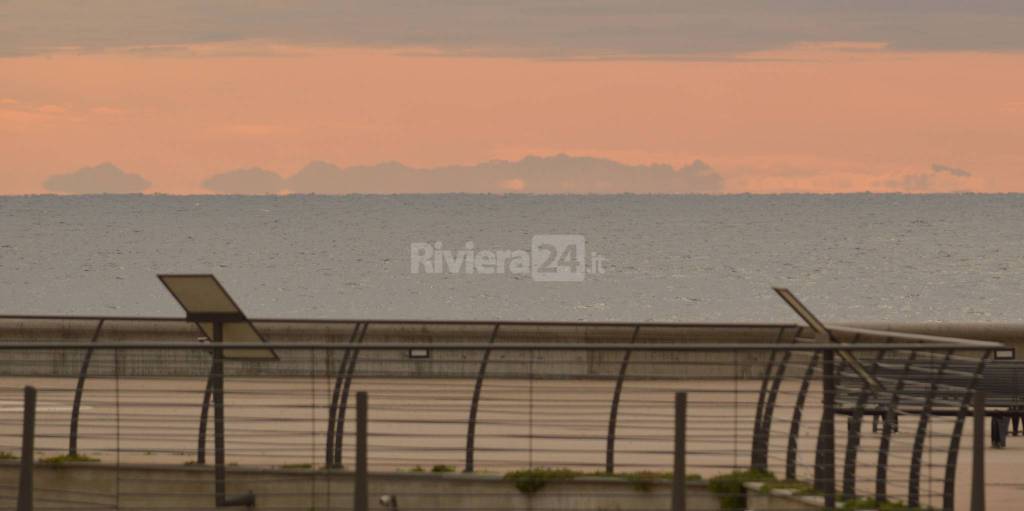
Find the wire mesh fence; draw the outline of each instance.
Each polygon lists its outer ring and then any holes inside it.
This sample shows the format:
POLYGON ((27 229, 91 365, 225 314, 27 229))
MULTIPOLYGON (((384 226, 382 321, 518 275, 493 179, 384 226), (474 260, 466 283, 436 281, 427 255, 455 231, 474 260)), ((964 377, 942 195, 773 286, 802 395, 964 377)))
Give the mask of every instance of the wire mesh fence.
MULTIPOLYGON (((841 328, 831 329, 831 341, 810 328, 791 325, 603 325, 374 322, 255 322, 279 357, 273 361, 218 360, 218 348, 191 322, 99 318, 8 320, 0 351, 0 453, 13 459, 21 452, 24 386, 36 388, 34 509, 202 509, 249 503, 260 509, 359 509, 360 499, 376 508, 411 510, 586 509, 673 510, 673 476, 686 475, 686 509, 801 509, 896 503, 912 508, 966 509, 970 493, 969 464, 957 462, 962 434, 970 429, 971 400, 984 372, 993 343, 841 328), (678 473, 676 394, 686 393, 685 471, 678 473), (365 449, 358 448, 356 395, 367 395, 365 449), (366 454, 366 496, 358 495, 358 453, 366 454)), ((0 505, 14 508, 18 485, 18 459, 0 460, 0 505)))

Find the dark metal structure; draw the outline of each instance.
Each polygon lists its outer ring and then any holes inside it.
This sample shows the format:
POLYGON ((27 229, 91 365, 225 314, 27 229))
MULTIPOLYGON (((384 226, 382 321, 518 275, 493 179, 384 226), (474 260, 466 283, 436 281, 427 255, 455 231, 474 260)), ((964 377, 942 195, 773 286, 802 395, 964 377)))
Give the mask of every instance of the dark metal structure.
MULTIPOLYGON (((431 427, 464 426, 464 434, 444 433, 465 440, 460 459, 463 472, 476 472, 484 453, 488 463, 505 463, 502 453, 534 452, 533 442, 561 440, 558 435, 533 433, 534 411, 561 428, 580 422, 576 439, 600 442, 600 461, 589 461, 589 450, 565 449, 562 461, 580 467, 595 465, 608 475, 644 468, 637 456, 659 454, 661 448, 635 446, 661 441, 658 413, 623 406, 639 398, 626 396, 634 385, 639 393, 659 382, 671 382, 677 389, 701 378, 732 378, 734 391, 705 390, 676 394, 673 444, 684 445, 688 439, 723 442, 707 421, 717 421, 713 412, 703 418, 693 410, 722 408, 724 395, 731 395, 734 422, 748 410, 753 417, 748 436, 732 438, 737 467, 763 471, 781 468, 786 479, 807 479, 824 498, 826 509, 866 493, 883 502, 893 494, 891 476, 896 418, 917 418, 906 457, 906 502, 915 507, 936 501, 921 491, 928 474, 923 460, 926 440, 937 437, 933 422, 944 417, 952 422, 940 497, 942 509, 953 510, 956 463, 966 415, 980 413, 974 400, 979 390, 995 396, 981 413, 1004 417, 1018 412, 1016 363, 989 360, 1001 343, 832 325, 819 321, 791 292, 777 291, 807 324, 725 324, 270 320, 249 320, 238 310, 202 311, 180 298, 186 318, 41 317, 19 318, 32 321, 90 321, 94 326, 85 342, 0 338, 0 351, 34 361, 51 353, 80 353, 68 432, 68 454, 81 452, 80 427, 85 385, 99 354, 138 352, 165 363, 139 361, 138 375, 155 376, 201 375, 206 381, 201 400, 195 462, 206 463, 207 407, 213 407, 215 506, 253 505, 255 494, 228 495, 225 378, 316 380, 321 374, 331 382, 325 394, 312 393, 311 433, 317 460, 330 469, 341 469, 349 395, 359 382, 383 385, 383 401, 400 393, 411 397, 407 415, 389 420, 392 427, 414 420, 414 415, 453 409, 463 418, 426 421, 431 427), (864 454, 861 426, 864 416, 884 417, 878 443, 873 492, 858 491, 858 456, 864 454), (551 379, 608 382, 603 394, 569 398, 533 396, 533 381, 551 379), (167 340, 108 340, 114 322, 166 324, 167 340), (435 410, 419 406, 427 388, 430 378, 453 378, 473 382, 467 398, 440 392, 435 410), (264 325, 320 332, 326 327, 347 342, 323 342, 324 334, 310 332, 308 341, 263 339, 264 325), (481 428, 516 427, 527 420, 531 430, 502 437, 506 445, 481 444, 481 428), (597 427, 573 414, 591 401, 605 407, 597 427), (484 384, 502 408, 482 419, 484 384), (529 381, 530 395, 504 390, 504 379, 529 381), (228 356, 227 352, 249 354, 261 350, 275 354, 265 359, 228 356), (429 348, 430 358, 413 360, 408 350, 429 348), (245 324, 257 337, 239 338, 235 325, 245 324), (846 434, 837 434, 836 418, 846 416, 846 434), (189 361, 196 352, 206 354, 197 370, 189 361), (197 334, 210 340, 209 345, 195 342, 197 334), (739 389, 746 380, 754 384, 749 391, 739 389), (191 329, 175 330, 178 324, 191 324, 191 329), (317 415, 318 401, 326 413, 317 415)), ((356 395, 355 509, 365 509, 368 495, 367 397, 361 389, 356 395)), ((258 425, 297 420, 285 415, 247 417, 240 442, 259 432, 258 425)), ((672 509, 686 509, 685 474, 676 469, 672 509)), ((380 450, 385 458, 407 463, 402 444, 385 444, 380 450)), ((686 450, 663 448, 674 456, 668 468, 687 465, 686 450)), ((242 455, 254 456, 278 448, 274 444, 243 449, 242 455)), ((0 377, 17 374, 18 367, 0 364, 0 377)), ((115 366, 113 377, 123 379, 132 367, 115 366)), ((425 452, 446 452, 447 447, 415 446, 425 452)), ((281 446, 282 459, 293 455, 281 446)))

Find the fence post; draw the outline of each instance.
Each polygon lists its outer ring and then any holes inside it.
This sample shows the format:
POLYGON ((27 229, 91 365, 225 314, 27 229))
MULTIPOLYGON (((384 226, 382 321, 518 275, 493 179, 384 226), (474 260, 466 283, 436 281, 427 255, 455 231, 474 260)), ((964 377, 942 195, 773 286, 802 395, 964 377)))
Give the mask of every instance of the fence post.
POLYGON ((983 392, 975 390, 974 403, 973 459, 972 470, 972 476, 971 511, 985 511, 985 479, 984 468, 985 458, 984 454, 985 444, 984 432, 985 426, 985 398, 983 392))
POLYGON ((34 442, 36 399, 36 388, 27 385, 24 389, 24 406, 21 463, 21 467, 19 485, 17 505, 17 511, 33 511, 33 480, 34 458, 34 442))
POLYGON ((686 422, 687 392, 677 392, 675 402, 675 434, 672 499, 672 511, 686 511, 686 422))
POLYGON ((366 391, 359 391, 356 396, 357 404, 356 444, 356 467, 354 485, 354 500, 353 507, 354 511, 368 511, 368 477, 367 454, 367 427, 368 397, 366 391))
POLYGON ((824 493, 825 503, 825 509, 831 510, 835 509, 836 503, 835 470, 835 395, 836 389, 835 354, 834 350, 827 350, 823 355, 824 362, 823 367, 823 411, 822 430, 820 434, 824 441, 822 445, 824 448, 821 454, 822 469, 821 476, 821 487, 824 493))

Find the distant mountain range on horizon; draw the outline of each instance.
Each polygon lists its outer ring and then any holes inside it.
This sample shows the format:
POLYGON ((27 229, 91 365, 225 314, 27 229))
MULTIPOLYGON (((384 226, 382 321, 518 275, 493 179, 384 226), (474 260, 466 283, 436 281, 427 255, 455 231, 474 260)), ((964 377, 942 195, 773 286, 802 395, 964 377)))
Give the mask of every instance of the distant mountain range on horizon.
MULTIPOLYGON (((290 175, 260 167, 239 168, 214 174, 195 185, 211 193, 235 195, 308 194, 338 195, 353 194, 519 193, 538 194, 704 194, 747 193, 735 185, 727 186, 727 178, 709 164, 699 159, 678 167, 667 164, 627 164, 606 158, 558 154, 550 156, 527 156, 517 160, 491 160, 472 165, 453 165, 419 168, 392 161, 376 164, 341 167, 326 161, 314 160, 290 175)), ((43 184, 46 191, 65 194, 126 194, 150 192, 160 193, 144 175, 123 170, 113 163, 107 162, 67 173, 49 176, 43 184)), ((878 181, 870 190, 851 190, 845 193, 859 193, 867 191, 897 193, 959 192, 973 173, 966 170, 941 164, 932 164, 930 169, 878 181)))
MULTIPOLYGON (((428 168, 417 168, 394 162, 343 167, 315 159, 290 176, 260 167, 241 168, 218 173, 201 182, 202 188, 214 193, 252 195, 289 193, 310 194, 491 193, 528 193, 551 194, 582 193, 721 193, 724 189, 724 179, 714 168, 699 159, 678 168, 667 164, 629 165, 609 159, 558 154, 553 156, 528 156, 514 161, 492 160, 473 165, 453 165, 428 168)), ((150 189, 152 183, 142 175, 127 172, 109 162, 68 173, 52 176, 43 183, 48 191, 74 194, 141 193, 150 189)))

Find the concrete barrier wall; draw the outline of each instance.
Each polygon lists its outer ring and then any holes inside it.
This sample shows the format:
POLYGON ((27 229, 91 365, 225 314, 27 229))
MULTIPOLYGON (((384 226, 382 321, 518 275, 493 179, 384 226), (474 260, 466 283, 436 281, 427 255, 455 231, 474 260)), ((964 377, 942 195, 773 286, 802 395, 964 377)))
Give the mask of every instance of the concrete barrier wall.
MULTIPOLYGON (((543 509, 554 510, 645 510, 670 508, 671 484, 659 480, 642 488, 622 479, 584 477, 569 481, 551 483, 529 497, 499 475, 410 473, 372 473, 369 479, 370 509, 383 509, 376 501, 384 494, 397 496, 400 510, 420 509, 449 510, 470 509, 505 510, 543 509)), ((113 507, 116 499, 119 509, 173 508, 178 509, 213 509, 213 468, 201 466, 114 465, 97 463, 70 463, 62 465, 37 465, 34 476, 37 509, 97 509, 113 507)), ((254 469, 228 467, 228 494, 239 494, 252 490, 256 496, 256 509, 304 510, 313 509, 352 509, 353 473, 303 469, 254 469)), ((0 461, 0 508, 14 508, 19 467, 17 461, 0 461)), ((687 487, 688 509, 719 510, 719 502, 703 482, 690 481, 687 487)))
MULTIPOLYGON (((494 327, 487 324, 372 323, 362 340, 366 343, 422 343, 426 348, 432 343, 473 343, 480 348, 431 351, 429 360, 412 360, 406 350, 361 350, 357 367, 358 376, 474 378, 494 327)), ((206 375, 211 359, 198 341, 202 334, 195 325, 181 321, 106 321, 98 340, 105 342, 137 341, 196 342, 197 350, 120 350, 116 366, 122 376, 206 375)), ((489 377, 614 378, 618 373, 624 351, 541 350, 515 351, 493 350, 488 371, 489 377)), ((630 378, 715 378, 728 377, 753 378, 762 376, 767 352, 634 352, 629 370, 630 378)), ((733 326, 727 327, 643 325, 635 341, 646 343, 730 342, 772 343, 781 340, 791 340, 797 329, 791 325, 733 326)), ((495 343, 584 343, 594 345, 632 342, 634 326, 536 325, 501 325, 495 343)), ((324 349, 311 358, 307 351, 278 350, 280 360, 271 362, 236 361, 227 363, 227 375, 308 376, 312 370, 322 374, 335 372, 345 351, 324 349)), ((84 320, 20 320, 0 319, 0 342, 89 342, 95 331, 97 322, 84 320)), ((85 350, 9 350, 0 364, 0 374, 26 376, 77 376, 85 350)), ((356 323, 311 323, 255 322, 265 339, 275 343, 347 343, 352 339, 356 323)), ((114 374, 114 353, 109 350, 95 352, 89 374, 96 377, 114 374)))
MULTIPOLYGON (((358 376, 474 378, 494 326, 489 324, 427 323, 372 323, 362 342, 381 343, 475 343, 480 349, 432 351, 428 360, 412 360, 404 350, 361 351, 357 368, 358 376)), ((769 352, 755 352, 634 352, 630 363, 629 378, 761 378, 769 352)), ((618 373, 623 351, 516 351, 494 350, 487 373, 491 377, 612 378, 618 373)), ((793 340, 799 329, 793 325, 743 325, 718 326, 642 324, 637 343, 737 342, 766 344, 793 340)), ((496 344, 513 342, 606 344, 632 342, 634 325, 547 325, 505 324, 499 329, 496 344)), ((118 354, 117 369, 123 376, 204 376, 211 361, 206 350, 123 350, 118 354)), ((96 328, 96 320, 42 319, 0 319, 0 342, 89 342, 96 328)), ((311 370, 323 375, 335 372, 345 351, 319 351, 311 358, 307 351, 279 350, 279 362, 228 362, 228 375, 308 376, 311 370)), ((5 351, 0 364, 0 374, 28 376, 77 376, 85 352, 81 350, 5 351)), ((203 335, 195 325, 182 321, 130 320, 107 320, 98 339, 105 342, 135 341, 196 342, 203 335)), ((356 322, 295 322, 262 320, 253 322, 267 340, 276 343, 348 343, 354 336, 356 322)), ((871 324, 850 326, 996 341, 1024 349, 1024 325, 954 324, 871 324)), ((115 365, 112 351, 96 352, 90 374, 99 376, 113 374, 115 365)))

